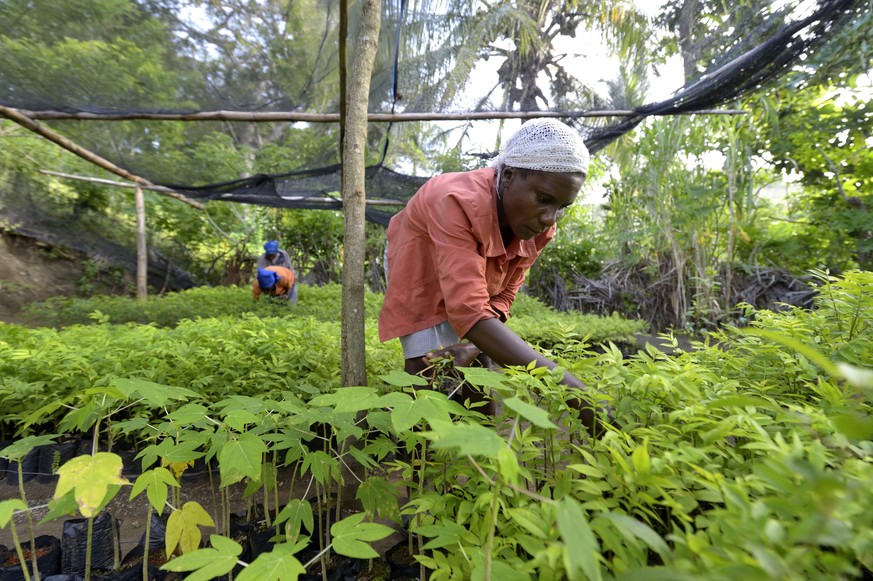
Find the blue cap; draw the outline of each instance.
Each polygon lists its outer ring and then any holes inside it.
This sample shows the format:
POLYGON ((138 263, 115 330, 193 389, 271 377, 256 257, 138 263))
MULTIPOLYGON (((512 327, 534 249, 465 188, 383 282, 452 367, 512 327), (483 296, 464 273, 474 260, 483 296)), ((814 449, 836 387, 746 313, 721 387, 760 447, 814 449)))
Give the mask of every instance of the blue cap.
POLYGON ((276 272, 260 268, 259 267, 257 277, 259 288, 264 291, 269 290, 276 286, 279 276, 276 272))
POLYGON ((279 243, 275 240, 269 240, 264 244, 264 248, 267 254, 276 254, 279 249, 279 243))

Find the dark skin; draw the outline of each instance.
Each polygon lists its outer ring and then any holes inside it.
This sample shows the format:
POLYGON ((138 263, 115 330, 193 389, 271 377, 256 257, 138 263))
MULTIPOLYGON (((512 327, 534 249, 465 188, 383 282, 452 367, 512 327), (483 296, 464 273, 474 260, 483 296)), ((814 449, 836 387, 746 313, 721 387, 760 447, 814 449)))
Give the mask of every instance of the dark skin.
MULTIPOLYGON (((505 247, 515 238, 529 240, 554 225, 563 211, 574 202, 586 176, 581 173, 563 173, 526 170, 503 166, 498 188, 500 194, 496 199, 499 221, 505 247)), ((457 367, 468 366, 475 361, 489 367, 495 363, 501 366, 525 366, 534 360, 538 366, 553 369, 557 364, 543 356, 496 317, 478 321, 465 336, 466 342, 455 344, 420 358, 406 359, 405 370, 416 375, 431 367, 436 359, 450 357, 457 367)), ((603 431, 590 404, 581 393, 575 407, 580 411, 580 419, 591 432, 597 435, 603 431)), ((586 386, 569 372, 565 372, 562 384, 587 392, 586 386)), ((493 404, 476 391, 468 390, 462 396, 478 401, 493 404)), ((494 410, 491 405, 482 411, 493 414, 494 410)))

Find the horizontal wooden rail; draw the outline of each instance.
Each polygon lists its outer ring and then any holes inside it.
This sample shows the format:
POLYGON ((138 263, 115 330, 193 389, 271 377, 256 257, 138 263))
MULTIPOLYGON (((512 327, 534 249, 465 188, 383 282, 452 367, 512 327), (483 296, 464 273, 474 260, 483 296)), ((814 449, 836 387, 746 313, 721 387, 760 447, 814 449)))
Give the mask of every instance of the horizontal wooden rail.
MULTIPOLYGON (((106 113, 70 112, 46 110, 42 111, 30 111, 20 110, 22 114, 32 119, 47 120, 140 120, 167 121, 218 121, 338 123, 341 116, 337 113, 323 114, 299 112, 247 112, 219 110, 194 113, 106 113)), ((368 113, 368 122, 454 121, 510 119, 525 119, 551 117, 567 118, 608 117, 630 117, 638 114, 632 110, 590 110, 586 111, 532 111, 437 113, 368 113)), ((688 112, 664 113, 659 115, 744 115, 746 111, 731 109, 708 109, 688 112)))

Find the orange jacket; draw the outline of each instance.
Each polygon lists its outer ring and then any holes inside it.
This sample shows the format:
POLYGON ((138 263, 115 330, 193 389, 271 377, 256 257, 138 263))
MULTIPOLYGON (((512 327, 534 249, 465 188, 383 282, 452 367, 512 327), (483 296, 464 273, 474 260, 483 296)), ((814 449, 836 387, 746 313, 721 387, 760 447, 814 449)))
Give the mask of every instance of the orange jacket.
POLYGON ((392 218, 387 229, 388 247, 388 285, 379 320, 379 337, 384 341, 428 328, 447 320, 458 336, 463 338, 478 321, 489 318, 505 319, 528 270, 555 233, 554 226, 530 240, 514 239, 506 249, 501 236, 496 200, 496 181, 494 167, 466 172, 443 174, 428 181, 411 199, 404 209, 392 218))
POLYGON ((270 266, 264 269, 275 272, 280 276, 274 288, 268 291, 263 291, 260 289, 257 278, 253 280, 252 287, 253 300, 257 301, 262 292, 266 292, 271 296, 288 296, 294 283, 295 277, 293 271, 287 268, 276 266, 270 266))

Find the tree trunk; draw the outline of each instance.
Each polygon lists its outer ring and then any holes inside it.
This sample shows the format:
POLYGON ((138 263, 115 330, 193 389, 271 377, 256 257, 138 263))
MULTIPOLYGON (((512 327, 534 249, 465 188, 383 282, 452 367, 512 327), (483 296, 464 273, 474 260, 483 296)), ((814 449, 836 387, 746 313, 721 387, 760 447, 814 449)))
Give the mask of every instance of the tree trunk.
POLYGON ((135 190, 136 232, 137 264, 136 280, 137 294, 137 299, 144 301, 147 297, 147 268, 148 262, 146 238, 146 224, 144 194, 142 189, 138 183, 135 190))
POLYGON ((683 64, 684 75, 686 82, 697 76, 697 65, 701 56, 701 44, 695 40, 694 26, 697 17, 698 7, 698 0, 684 0, 681 7, 679 27, 679 39, 683 64))
POLYGON ((344 214, 342 335, 342 386, 366 385, 366 364, 364 335, 365 247, 365 149, 366 143, 368 98, 373 64, 378 44, 381 9, 381 0, 364 0, 362 7, 362 23, 347 96, 346 123, 342 154, 342 190, 344 214))

